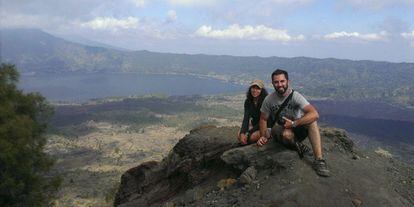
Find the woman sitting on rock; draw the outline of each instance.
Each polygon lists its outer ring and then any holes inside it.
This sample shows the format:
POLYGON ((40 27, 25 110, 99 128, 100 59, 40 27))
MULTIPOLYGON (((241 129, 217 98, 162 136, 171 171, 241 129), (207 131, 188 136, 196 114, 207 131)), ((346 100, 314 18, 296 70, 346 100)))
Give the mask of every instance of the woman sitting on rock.
POLYGON ((244 103, 244 116, 242 124, 241 129, 238 135, 238 139, 240 143, 244 145, 254 143, 260 138, 260 131, 259 127, 260 113, 261 115, 260 109, 263 101, 268 94, 268 93, 264 87, 264 84, 262 80, 255 79, 251 83, 249 88, 246 94, 246 99, 244 103))

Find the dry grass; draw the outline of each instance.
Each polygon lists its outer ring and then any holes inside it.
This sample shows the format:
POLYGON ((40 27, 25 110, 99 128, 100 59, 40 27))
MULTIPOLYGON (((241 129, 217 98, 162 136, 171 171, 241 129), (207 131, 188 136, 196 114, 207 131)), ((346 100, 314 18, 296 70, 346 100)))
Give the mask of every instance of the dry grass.
POLYGON ((47 152, 55 156, 57 159, 55 170, 63 175, 64 181, 55 204, 57 206, 112 206, 112 199, 117 186, 120 180, 120 176, 127 170, 138 165, 143 162, 151 160, 161 160, 169 151, 179 139, 183 137, 185 133, 176 129, 158 125, 154 125, 143 129, 144 133, 133 133, 126 130, 129 126, 114 125, 107 123, 93 123, 98 130, 89 134, 73 139, 68 139, 64 137, 55 135, 51 135, 47 147, 47 152))
POLYGON ((196 124, 213 123, 220 126, 239 126, 241 122, 244 95, 237 96, 223 96, 217 97, 213 96, 202 99, 196 103, 200 108, 200 112, 184 112, 172 114, 164 114, 156 113, 157 117, 161 119, 163 124, 159 123, 137 129, 135 123, 127 124, 117 124, 101 121, 87 121, 79 125, 69 125, 63 128, 68 134, 62 133, 50 134, 48 143, 46 147, 48 153, 54 155, 57 159, 54 171, 59 174, 63 175, 64 180, 54 206, 111 206, 122 174, 129 169, 149 160, 161 160, 182 137, 196 124), (241 112, 228 111, 227 107, 241 112), (80 131, 85 128, 94 130, 80 131))

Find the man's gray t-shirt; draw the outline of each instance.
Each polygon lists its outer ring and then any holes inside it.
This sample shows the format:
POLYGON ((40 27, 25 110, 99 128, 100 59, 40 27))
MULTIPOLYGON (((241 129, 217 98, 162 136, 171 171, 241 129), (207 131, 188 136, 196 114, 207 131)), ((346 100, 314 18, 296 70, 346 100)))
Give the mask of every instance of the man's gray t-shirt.
MULTIPOLYGON (((309 103, 303 96, 303 95, 296 91, 294 91, 292 98, 286 106, 280 113, 279 118, 283 117, 283 116, 291 120, 295 120, 301 118, 303 115, 303 111, 305 106, 309 105, 309 103)), ((268 119, 270 114, 273 119, 275 115, 281 105, 288 96, 283 97, 279 96, 277 92, 272 92, 274 93, 269 94, 264 100, 260 110, 267 115, 268 119)))

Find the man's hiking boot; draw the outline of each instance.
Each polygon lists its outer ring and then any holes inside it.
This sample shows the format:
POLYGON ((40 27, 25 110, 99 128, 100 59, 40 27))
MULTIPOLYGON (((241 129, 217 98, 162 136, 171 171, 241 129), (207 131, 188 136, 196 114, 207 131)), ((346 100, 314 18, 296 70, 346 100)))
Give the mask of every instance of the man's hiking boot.
POLYGON ((301 160, 302 159, 303 159, 305 153, 309 152, 310 150, 306 145, 300 142, 295 142, 294 145, 295 143, 296 150, 301 160))
POLYGON ((324 177, 328 177, 330 176, 330 172, 328 168, 327 167, 326 161, 323 159, 315 159, 313 163, 313 167, 316 173, 320 176, 324 177))

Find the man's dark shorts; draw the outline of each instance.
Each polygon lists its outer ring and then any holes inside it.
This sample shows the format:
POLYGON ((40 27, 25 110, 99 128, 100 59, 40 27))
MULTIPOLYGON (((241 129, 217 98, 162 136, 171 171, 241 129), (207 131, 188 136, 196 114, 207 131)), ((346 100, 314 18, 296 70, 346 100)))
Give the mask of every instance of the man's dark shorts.
POLYGON ((295 135, 296 141, 302 142, 304 140, 308 137, 308 127, 306 126, 301 126, 293 128, 293 131, 295 135))
MULTIPOLYGON (((299 126, 292 129, 295 136, 295 140, 299 142, 301 142, 307 138, 308 136, 308 126, 299 126)), ((284 130, 283 126, 281 126, 277 124, 276 123, 272 129, 272 137, 275 138, 280 141, 282 140, 282 131, 284 130)))

